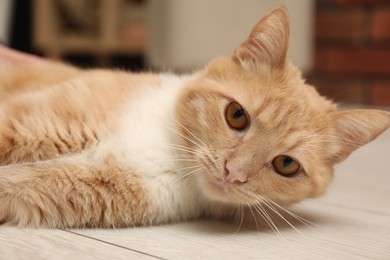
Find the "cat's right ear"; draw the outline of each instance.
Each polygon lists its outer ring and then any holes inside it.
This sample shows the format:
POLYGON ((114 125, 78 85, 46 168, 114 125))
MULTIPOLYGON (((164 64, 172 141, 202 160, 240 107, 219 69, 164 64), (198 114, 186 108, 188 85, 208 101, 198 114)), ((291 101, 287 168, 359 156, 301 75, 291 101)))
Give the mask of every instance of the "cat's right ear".
POLYGON ((286 57, 287 53, 289 36, 289 21, 287 12, 284 7, 278 7, 269 13, 258 22, 252 30, 248 38, 235 50, 233 58, 235 62, 239 63, 242 67, 248 67, 254 69, 261 65, 267 65, 274 69, 278 69, 283 68, 286 61, 286 57))
POLYGON ((355 150, 373 140, 379 135, 390 128, 390 113, 388 112, 376 110, 370 110, 357 109, 353 110, 338 111, 334 119, 335 135, 336 140, 335 141, 334 153, 336 161, 341 161, 345 159, 355 150))

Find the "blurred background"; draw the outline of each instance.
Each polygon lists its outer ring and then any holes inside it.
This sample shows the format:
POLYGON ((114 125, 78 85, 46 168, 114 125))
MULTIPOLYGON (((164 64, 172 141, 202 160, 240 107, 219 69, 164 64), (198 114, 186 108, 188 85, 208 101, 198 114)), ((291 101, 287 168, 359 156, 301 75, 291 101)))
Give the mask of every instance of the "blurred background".
POLYGON ((212 58, 221 55, 229 55, 246 38, 254 24, 265 14, 273 8, 282 4, 288 9, 292 26, 290 43, 289 56, 304 72, 308 82, 316 86, 318 91, 339 103, 390 106, 390 0, 243 0, 81 0, 0 0, 0 42, 15 49, 54 59, 59 59, 85 67, 118 67, 135 71, 144 70, 171 70, 179 72, 186 72, 202 67, 212 58))

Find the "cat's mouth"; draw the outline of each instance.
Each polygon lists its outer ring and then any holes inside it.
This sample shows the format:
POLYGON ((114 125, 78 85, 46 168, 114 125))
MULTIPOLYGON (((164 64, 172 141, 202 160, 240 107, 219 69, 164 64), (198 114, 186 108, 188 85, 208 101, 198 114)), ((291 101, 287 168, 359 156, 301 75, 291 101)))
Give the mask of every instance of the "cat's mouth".
POLYGON ((234 195, 239 187, 237 187, 241 184, 234 183, 230 183, 223 180, 206 177, 205 180, 205 187, 208 192, 211 195, 217 200, 229 203, 241 203, 241 201, 234 195))
POLYGON ((230 190, 229 184, 224 181, 221 180, 211 181, 212 184, 215 188, 216 189, 224 193, 228 192, 229 188, 230 190))

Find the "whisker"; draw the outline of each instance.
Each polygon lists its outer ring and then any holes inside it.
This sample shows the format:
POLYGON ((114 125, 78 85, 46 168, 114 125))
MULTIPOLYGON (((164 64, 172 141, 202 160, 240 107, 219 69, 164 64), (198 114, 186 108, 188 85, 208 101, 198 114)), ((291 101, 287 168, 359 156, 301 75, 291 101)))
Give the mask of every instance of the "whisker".
POLYGON ((238 226, 235 232, 235 234, 237 234, 241 228, 243 223, 244 217, 244 212, 243 207, 240 203, 239 205, 239 221, 238 226))
POLYGON ((168 147, 179 148, 187 149, 193 151, 197 151, 197 150, 187 146, 176 144, 165 144, 167 148, 168 147))
MULTIPOLYGON (((266 214, 262 208, 258 208, 257 205, 258 207, 257 203, 254 207, 255 211, 260 215, 262 219, 266 221, 266 222, 271 228, 275 233, 278 233, 278 229, 277 228, 274 224, 272 220, 273 219, 269 219, 269 216, 266 217, 266 214)), ((245 201, 245 197, 248 196, 255 196, 256 198, 259 197, 255 193, 248 191, 245 190, 241 192, 244 194, 238 194, 243 196, 239 196, 242 197, 245 201)), ((254 213, 252 209, 252 208, 248 202, 247 203, 247 204, 253 215, 254 213)), ((257 228, 258 228, 258 223, 256 217, 254 216, 257 228)))
POLYGON ((252 209, 252 208, 248 202, 247 201, 247 205, 252 214, 253 217, 257 228, 258 233, 260 231, 259 226, 257 220, 257 218, 252 209))
POLYGON ((259 214, 266 222, 276 234, 279 234, 282 238, 283 236, 278 229, 273 221, 261 206, 261 204, 256 204, 254 207, 255 209, 259 214))
POLYGON ((198 169, 194 169, 194 170, 190 172, 185 174, 186 175, 181 176, 175 180, 174 184, 175 184, 180 181, 190 176, 191 175, 192 175, 203 170, 204 169, 199 168, 198 169))
POLYGON ((267 212, 262 206, 263 205, 270 209, 270 210, 283 220, 291 227, 297 232, 301 234, 306 237, 304 233, 297 228, 282 215, 274 206, 275 206, 282 210, 300 222, 308 226, 313 225, 311 226, 316 226, 315 224, 293 213, 282 207, 272 200, 263 196, 260 195, 253 192, 248 191, 244 193, 246 193, 248 197, 249 196, 255 197, 258 202, 258 203, 254 205, 254 207, 259 214, 273 230, 276 233, 280 235, 284 238, 284 237, 279 230, 271 217, 267 212))
MULTIPOLYGON (((275 202, 269 199, 266 199, 267 203, 272 203, 272 204, 285 212, 307 226, 310 226, 319 227, 318 225, 296 214, 290 211, 279 205, 275 202)), ((270 205, 270 206, 274 207, 271 205, 270 205)))
POLYGON ((177 161, 188 162, 197 162, 197 160, 193 158, 167 158, 163 159, 160 159, 156 161, 159 162, 173 162, 171 161, 175 162, 177 161))
POLYGON ((167 175, 170 174, 184 170, 198 168, 200 167, 197 165, 191 165, 189 166, 188 166, 172 170, 172 171, 164 173, 163 175, 167 175))
POLYGON ((240 204, 237 209, 237 207, 234 208, 234 212, 238 214, 235 214, 234 225, 235 234, 236 232, 237 234, 237 229, 239 224, 240 208, 240 204))
POLYGON ((179 147, 173 146, 166 145, 168 146, 164 146, 167 148, 171 148, 169 149, 180 151, 187 152, 191 154, 197 155, 199 152, 195 150, 186 148, 179 147))
POLYGON ((198 148, 203 149, 203 147, 199 144, 193 140, 185 136, 179 132, 170 128, 165 126, 166 128, 176 134, 177 134, 190 142, 198 147, 198 148))
POLYGON ((272 208, 269 204, 265 203, 263 204, 265 205, 270 209, 282 219, 291 227, 298 233, 304 236, 305 238, 306 236, 306 235, 298 229, 291 223, 278 211, 273 207, 272 208))
MULTIPOLYGON (((207 145, 201 140, 191 131, 182 124, 175 119, 174 118, 170 118, 184 129, 197 140, 204 146, 207 147, 207 145)), ((199 148, 201 148, 200 146, 199 148)))

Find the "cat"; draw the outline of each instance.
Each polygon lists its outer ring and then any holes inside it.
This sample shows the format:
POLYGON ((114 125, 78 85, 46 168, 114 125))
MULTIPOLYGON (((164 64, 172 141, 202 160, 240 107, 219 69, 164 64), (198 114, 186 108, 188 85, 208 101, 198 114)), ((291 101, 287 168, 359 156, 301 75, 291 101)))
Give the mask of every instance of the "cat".
POLYGON ((236 49, 231 57, 220 57, 213 60, 203 69, 190 75, 139 73, 109 70, 85 70, 55 62, 2 67, 0 78, 0 223, 23 227, 70 228, 89 227, 128 227, 160 224, 194 219, 202 216, 221 217, 233 215, 243 208, 255 209, 261 206, 288 205, 323 194, 331 181, 333 174, 333 166, 346 158, 357 148, 371 141, 390 127, 390 113, 376 110, 354 110, 338 111, 335 104, 318 94, 315 88, 305 83, 300 72, 286 57, 289 34, 288 14, 282 6, 270 12, 257 23, 246 40, 236 49))

